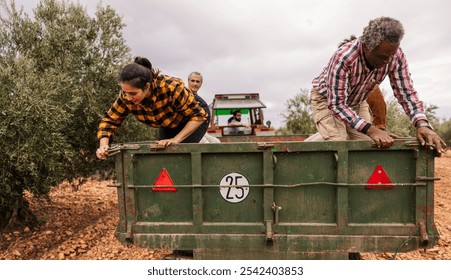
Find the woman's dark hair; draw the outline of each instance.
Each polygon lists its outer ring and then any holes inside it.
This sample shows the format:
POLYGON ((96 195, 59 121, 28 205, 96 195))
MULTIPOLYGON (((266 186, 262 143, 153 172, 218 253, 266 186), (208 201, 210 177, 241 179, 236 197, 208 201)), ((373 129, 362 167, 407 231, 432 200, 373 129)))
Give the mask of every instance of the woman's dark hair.
POLYGON ((155 75, 155 72, 150 61, 148 59, 140 57, 135 57, 134 62, 127 65, 122 69, 118 76, 118 81, 126 83, 132 86, 140 89, 144 89, 146 87, 147 83, 151 83, 152 80, 155 75))

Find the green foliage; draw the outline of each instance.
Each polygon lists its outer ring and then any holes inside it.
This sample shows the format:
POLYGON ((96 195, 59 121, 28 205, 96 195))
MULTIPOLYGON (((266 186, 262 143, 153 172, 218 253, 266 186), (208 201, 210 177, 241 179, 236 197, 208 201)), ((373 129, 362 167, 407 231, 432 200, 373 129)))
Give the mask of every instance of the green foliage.
POLYGON ((23 59, 12 60, 2 56, 1 63, 0 78, 2 82, 0 86, 0 137, 2 144, 0 151, 1 166, 0 177, 0 207, 5 213, 10 212, 12 208, 21 197, 25 189, 35 193, 47 193, 51 186, 62 180, 67 171, 67 165, 72 162, 74 155, 73 150, 67 142, 64 134, 65 124, 69 121, 69 117, 54 99, 62 89, 60 82, 65 79, 57 73, 50 71, 38 75, 34 70, 35 66, 31 61, 23 59), (53 80, 57 83, 49 84, 47 80, 53 80))
MULTIPOLYGON (((412 125, 410 120, 398 102, 394 97, 390 97, 387 102, 387 130, 396 134, 397 136, 404 137, 410 136, 411 137, 415 137, 416 133, 416 128, 412 125)), ((436 113, 438 106, 432 104, 430 105, 425 105, 425 113, 430 123, 435 129, 437 133, 441 137, 446 134, 446 128, 441 123, 439 119, 437 118, 436 113)))
MULTIPOLYGON (((10 211, 15 201, 21 198, 25 189, 33 193, 46 194, 50 187, 66 179, 72 179, 82 175, 87 175, 106 165, 95 158, 95 150, 98 144, 96 133, 101 116, 111 105, 118 93, 117 74, 122 65, 132 60, 122 35, 123 24, 121 19, 111 7, 99 5, 94 17, 90 17, 83 6, 66 1, 41 0, 33 11, 33 17, 16 8, 15 3, 0 0, 0 79, 0 137, 2 144, 0 155, 2 169, 0 175, 0 212, 10 211)), ((129 141, 140 140, 149 136, 149 130, 143 129, 143 124, 139 127, 132 121, 123 128, 124 140, 129 141)))
POLYGON ((300 92, 286 102, 287 109, 282 115, 286 124, 286 127, 278 130, 278 134, 310 134, 316 132, 316 127, 312 115, 312 110, 310 106, 310 93, 308 89, 301 89, 300 92))
POLYGON ((387 102, 387 130, 391 132, 396 134, 397 136, 402 137, 415 136, 415 129, 411 124, 410 120, 403 110, 401 106, 395 98, 390 98, 387 102))
POLYGON ((434 128, 437 133, 446 143, 448 147, 451 147, 451 119, 445 119, 443 120, 435 124, 434 123, 434 128))
POLYGON ((142 123, 138 121, 135 117, 129 116, 124 122, 117 132, 113 138, 113 142, 118 143, 128 142, 133 141, 143 141, 156 140, 158 136, 158 129, 143 125, 142 123))

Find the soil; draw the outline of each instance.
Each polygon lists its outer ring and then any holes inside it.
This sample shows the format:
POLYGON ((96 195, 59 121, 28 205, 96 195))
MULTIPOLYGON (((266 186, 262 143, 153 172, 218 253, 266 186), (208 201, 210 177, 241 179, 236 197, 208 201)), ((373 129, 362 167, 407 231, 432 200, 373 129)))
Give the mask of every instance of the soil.
MULTIPOLYGON (((68 184, 62 184, 52 189, 48 198, 27 196, 32 209, 40 221, 40 226, 33 228, 26 227, 10 232, 1 232, 0 237, 0 260, 146 260, 173 259, 178 257, 172 251, 156 250, 142 248, 132 245, 123 245, 116 240, 114 233, 118 218, 116 188, 106 186, 112 181, 102 181, 90 179, 75 189, 68 184)), ((451 201, 451 151, 436 159, 435 175, 442 179, 435 182, 435 222, 440 235, 440 240, 433 248, 418 250, 406 253, 363 253, 361 258, 374 260, 385 259, 419 260, 451 260, 451 201)))

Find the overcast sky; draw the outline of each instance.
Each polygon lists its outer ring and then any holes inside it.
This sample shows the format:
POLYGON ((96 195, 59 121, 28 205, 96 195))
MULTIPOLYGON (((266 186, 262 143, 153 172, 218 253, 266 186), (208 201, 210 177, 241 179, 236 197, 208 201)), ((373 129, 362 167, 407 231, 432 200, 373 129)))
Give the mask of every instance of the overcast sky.
MULTIPOLYGON (((200 71, 204 77, 204 83, 199 93, 210 104, 215 93, 259 92, 263 101, 267 106, 265 116, 278 128, 283 121, 281 114, 286 108, 286 101, 298 94, 301 88, 309 89, 313 78, 321 72, 340 41, 352 34, 360 36, 369 20, 381 16, 390 16, 398 19, 403 23, 406 33, 401 45, 407 57, 415 87, 424 103, 440 106, 437 112, 439 117, 451 118, 451 93, 448 88, 451 83, 451 38, 449 30, 451 26, 451 0, 430 0, 426 1, 404 0, 242 0, 102 0, 103 5, 110 5, 122 17, 125 24, 124 35, 133 55, 146 57, 165 74, 186 79, 190 71, 200 71)), ((90 0, 78 0, 92 14, 95 10, 97 2, 90 0)), ((32 7, 36 6, 36 0, 16 0, 17 4, 32 7)), ((392 96, 388 81, 381 86, 392 96)))

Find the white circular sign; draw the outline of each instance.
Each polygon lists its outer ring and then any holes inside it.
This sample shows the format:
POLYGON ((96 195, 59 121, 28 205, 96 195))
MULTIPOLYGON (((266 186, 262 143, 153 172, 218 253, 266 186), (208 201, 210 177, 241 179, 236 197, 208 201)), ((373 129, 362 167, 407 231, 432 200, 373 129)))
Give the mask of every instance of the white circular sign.
POLYGON ((223 198, 227 201, 231 203, 238 203, 244 200, 248 196, 249 192, 249 187, 243 187, 249 185, 248 179, 241 174, 233 172, 225 175, 221 180, 220 185, 220 192, 223 198))

